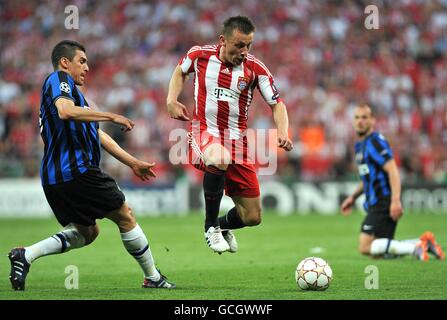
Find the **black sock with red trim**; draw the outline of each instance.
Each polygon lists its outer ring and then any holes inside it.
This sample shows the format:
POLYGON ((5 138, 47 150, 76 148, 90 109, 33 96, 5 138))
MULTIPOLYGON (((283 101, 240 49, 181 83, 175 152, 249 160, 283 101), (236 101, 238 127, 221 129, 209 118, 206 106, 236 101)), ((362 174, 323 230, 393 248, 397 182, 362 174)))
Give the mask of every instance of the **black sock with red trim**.
MULTIPOLYGON (((236 207, 233 207, 226 215, 219 217, 219 224, 222 229, 237 229, 242 228, 246 226, 240 217, 237 211, 236 207)), ((222 231, 224 235, 225 235, 225 231, 222 231)))
POLYGON ((219 220, 218 218, 220 205, 223 194, 225 177, 225 171, 221 170, 214 166, 207 166, 205 170, 203 185, 205 201, 206 218, 205 219, 205 233, 211 226, 215 227, 219 226, 219 220))

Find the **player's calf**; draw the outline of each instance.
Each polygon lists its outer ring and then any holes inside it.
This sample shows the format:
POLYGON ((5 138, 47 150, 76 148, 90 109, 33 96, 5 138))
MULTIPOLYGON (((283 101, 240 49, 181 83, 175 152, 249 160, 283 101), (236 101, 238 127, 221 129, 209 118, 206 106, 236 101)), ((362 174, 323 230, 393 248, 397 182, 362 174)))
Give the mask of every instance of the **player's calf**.
POLYGON ((114 222, 118 227, 120 231, 120 232, 124 233, 134 229, 137 224, 136 219, 132 211, 132 210, 126 202, 120 207, 120 208, 109 213, 106 217, 114 222))
POLYGON ((245 226, 256 226, 260 224, 262 220, 261 215, 261 208, 253 208, 255 209, 245 210, 247 211, 242 210, 242 213, 241 218, 245 226))
POLYGON ((243 221, 246 226, 256 226, 260 224, 262 220, 260 216, 251 216, 243 218, 243 221))
POLYGON ((238 204, 237 207, 241 220, 245 226, 256 226, 260 224, 262 220, 262 211, 260 203, 261 202, 257 199, 253 201, 252 200, 252 199, 244 199, 244 203, 242 204, 238 204))

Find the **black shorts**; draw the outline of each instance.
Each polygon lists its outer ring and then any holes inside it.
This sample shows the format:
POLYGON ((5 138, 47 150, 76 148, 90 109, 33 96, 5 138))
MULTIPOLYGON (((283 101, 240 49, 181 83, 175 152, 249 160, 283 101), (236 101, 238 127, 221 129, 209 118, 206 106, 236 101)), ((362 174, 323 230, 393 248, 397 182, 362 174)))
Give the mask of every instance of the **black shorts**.
POLYGON ((371 207, 368 209, 368 213, 361 226, 361 232, 364 233, 375 236, 377 238, 387 238, 392 239, 394 238, 397 222, 393 220, 390 216, 390 212, 389 210, 390 204, 384 204, 371 207))
POLYGON ((63 183, 43 186, 45 195, 48 202, 59 223, 64 227, 70 223, 77 223, 85 226, 96 225, 95 220, 104 218, 108 213, 121 207, 125 201, 124 195, 113 178, 103 172, 98 168, 90 168, 84 173, 80 175, 73 180, 63 183))

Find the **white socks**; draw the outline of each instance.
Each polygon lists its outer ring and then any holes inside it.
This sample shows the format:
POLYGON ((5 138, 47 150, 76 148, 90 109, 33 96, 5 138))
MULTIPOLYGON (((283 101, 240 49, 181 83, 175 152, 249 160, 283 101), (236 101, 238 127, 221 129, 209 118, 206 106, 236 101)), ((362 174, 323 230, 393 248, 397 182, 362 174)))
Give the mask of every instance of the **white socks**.
MULTIPOLYGON (((64 230, 50 237, 25 248, 25 257, 28 263, 32 263, 35 260, 43 256, 67 252, 72 249, 83 247, 85 244, 85 239, 77 230, 74 226, 68 225, 64 230)), ((144 273, 144 277, 157 282, 160 278, 160 274, 156 268, 154 262, 147 238, 138 224, 130 231, 125 233, 121 233, 121 238, 126 249, 137 261, 140 265, 144 273)))
POLYGON ((158 281, 160 278, 160 274, 156 268, 154 262, 151 251, 149 246, 148 241, 143 231, 137 223, 135 228, 130 231, 125 233, 121 233, 121 238, 125 247, 130 254, 135 258, 140 265, 144 273, 144 277, 154 281, 158 281))
POLYGON ((50 237, 32 245, 28 247, 25 247, 25 257, 29 264, 38 258, 48 255, 61 253, 66 252, 72 249, 83 247, 85 244, 85 239, 77 230, 74 226, 68 225, 64 230, 50 237))
POLYGON ((412 255, 415 249, 415 243, 402 241, 393 240, 385 238, 379 238, 381 239, 376 239, 371 243, 371 247, 370 251, 371 255, 382 255, 386 254, 403 255, 412 255))

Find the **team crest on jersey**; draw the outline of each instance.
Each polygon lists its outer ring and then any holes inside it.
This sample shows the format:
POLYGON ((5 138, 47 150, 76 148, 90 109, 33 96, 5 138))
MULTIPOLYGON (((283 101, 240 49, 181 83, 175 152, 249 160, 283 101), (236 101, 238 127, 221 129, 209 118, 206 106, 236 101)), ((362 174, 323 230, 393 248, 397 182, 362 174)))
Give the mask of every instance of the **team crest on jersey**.
POLYGON ((69 85, 65 82, 61 82, 60 85, 60 90, 68 94, 70 93, 70 89, 71 90, 69 85))
POLYGON ((248 77, 244 77, 240 76, 238 79, 237 86, 237 88, 241 91, 245 90, 248 86, 249 82, 249 78, 248 77))

